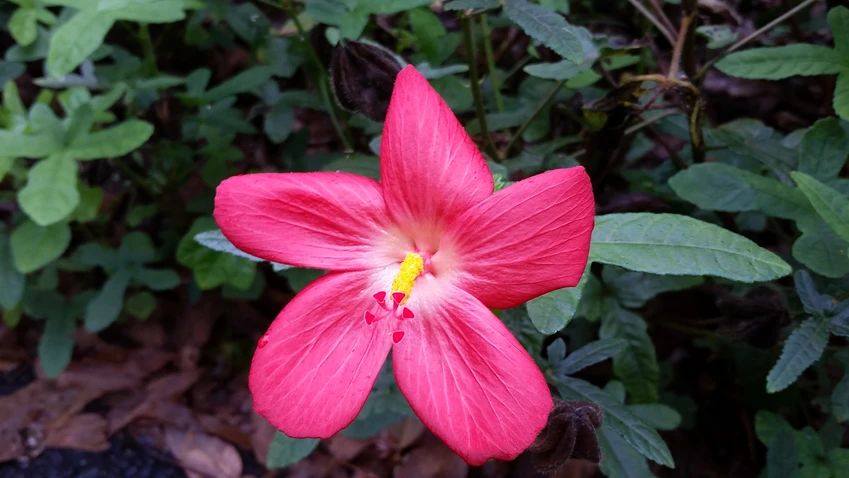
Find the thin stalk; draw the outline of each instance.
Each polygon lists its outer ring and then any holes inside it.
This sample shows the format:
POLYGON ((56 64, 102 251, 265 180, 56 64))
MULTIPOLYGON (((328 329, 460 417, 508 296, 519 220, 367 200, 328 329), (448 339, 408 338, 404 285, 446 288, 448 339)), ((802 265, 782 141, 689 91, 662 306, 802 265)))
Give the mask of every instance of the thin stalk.
MULTIPOLYGON (((679 113, 678 109, 671 109, 651 118, 643 121, 626 129, 624 134, 627 136, 655 123, 666 117, 679 113)), ((587 151, 585 149, 581 149, 572 154, 572 157, 577 158, 585 155, 587 151)))
POLYGON ((345 128, 343 126, 338 117, 335 103, 330 95, 328 83, 329 75, 320 58, 307 37, 305 30, 290 2, 283 1, 280 6, 289 16, 295 25, 301 39, 307 50, 308 54, 316 72, 314 79, 318 87, 321 96, 330 117, 331 122, 336 132, 343 144, 346 150, 351 151, 353 147, 345 128))
POLYGON ((156 63, 155 51, 150 33, 146 23, 139 24, 139 28, 137 36, 141 44, 143 56, 143 70, 147 76, 153 76, 158 74, 158 69, 156 63))
POLYGON ((797 6, 783 14, 751 34, 735 43, 727 49, 704 65, 698 74, 695 81, 699 80, 706 75, 707 71, 718 61, 726 55, 731 53, 744 46, 757 37, 778 25, 818 0, 805 0, 797 6))
POLYGON ((684 44, 686 40, 690 24, 692 20, 692 17, 684 16, 681 21, 681 26, 679 30, 677 39, 674 45, 673 56, 670 65, 669 71, 667 76, 667 80, 672 80, 676 78, 681 60, 684 44))
POLYGON ((503 153, 503 157, 506 158, 512 148, 520 138, 523 133, 534 119, 549 103, 563 86, 567 80, 560 80, 555 85, 541 101, 537 104, 536 108, 513 135, 504 149, 503 153))
POLYGON ((498 112, 504 112, 505 110, 503 99, 500 92, 501 83, 498 77, 492 47, 490 40, 490 30, 488 25, 487 14, 480 15, 481 30, 486 61, 494 98, 498 112))
POLYGON ((671 45, 675 45, 675 39, 673 35, 639 0, 628 0, 631 4, 653 24, 663 35, 667 39, 671 45))
POLYGON ((476 112, 484 142, 484 148, 488 155, 494 160, 499 162, 500 158, 492 142, 488 128, 477 68, 477 61, 472 18, 467 16, 461 16, 461 23, 463 28, 465 49, 469 68, 471 90, 476 108, 476 112))

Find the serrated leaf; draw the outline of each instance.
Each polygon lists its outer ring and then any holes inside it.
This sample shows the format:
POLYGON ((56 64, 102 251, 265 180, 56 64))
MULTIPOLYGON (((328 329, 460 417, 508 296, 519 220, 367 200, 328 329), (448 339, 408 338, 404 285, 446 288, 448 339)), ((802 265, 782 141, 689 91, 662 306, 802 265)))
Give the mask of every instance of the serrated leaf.
POLYGON ((679 172, 669 180, 669 185, 679 197, 704 209, 709 210, 734 212, 751 211, 760 211, 770 216, 798 220, 809 216, 812 211, 809 203, 799 191, 776 180, 762 176, 723 163, 701 163, 679 172))
POLYGON ((37 37, 37 12, 35 8, 18 8, 10 17, 7 25, 9 32, 17 43, 22 46, 27 46, 33 43, 37 37))
POLYGON ((59 223, 44 227, 28 220, 19 225, 12 233, 10 242, 15 266, 20 272, 26 274, 39 269, 61 256, 67 248, 71 240, 71 231, 67 223, 59 223))
POLYGON ((131 279, 131 274, 129 270, 125 269, 120 269, 106 281, 99 293, 91 300, 86 308, 84 321, 86 330, 93 333, 100 332, 113 323, 118 317, 124 305, 124 295, 131 279))
POLYGON ((244 71, 205 92, 200 98, 208 102, 214 102, 229 96, 254 90, 265 84, 271 77, 273 73, 272 68, 267 66, 257 66, 244 71))
POLYGON ((539 63, 526 66, 523 68, 525 72, 532 76, 545 79, 566 80, 576 77, 581 73, 590 69, 595 62, 595 58, 581 63, 575 63, 570 60, 563 60, 558 62, 548 63, 539 63))
POLYGON ((816 211, 838 236, 845 240, 849 241, 849 200, 840 193, 809 176, 800 172, 794 172, 790 175, 808 199, 816 211))
POLYGON ((559 289, 545 294, 527 302, 526 307, 534 327, 540 332, 547 335, 553 334, 562 329, 572 320, 578 308, 584 286, 589 278, 589 264, 576 287, 559 289))
POLYGON ((842 379, 837 383, 832 391, 831 400, 832 411, 838 422, 844 422, 849 421, 849 372, 845 371, 844 372, 842 379))
POLYGON ((662 276, 626 270, 612 266, 608 266, 603 269, 602 276, 603 282, 613 293, 621 305, 630 308, 640 308, 649 300, 661 293, 682 290, 702 284, 705 280, 699 276, 662 276))
POLYGON ((715 67, 727 75, 749 79, 756 79, 777 80, 799 75, 805 76, 835 74, 849 71, 849 65, 836 50, 823 46, 807 44, 795 44, 779 47, 754 48, 740 52, 731 53, 716 63, 715 67))
POLYGON ((45 328, 38 346, 38 354, 42 370, 47 378, 55 378, 65 369, 70 362, 74 344, 72 335, 76 327, 76 321, 69 313, 58 313, 47 317, 45 328))
POLYGON ((827 20, 834 39, 835 48, 844 58, 847 63, 849 63, 849 8, 842 6, 837 6, 828 11, 827 20))
POLYGON ((319 439, 296 439, 288 437, 283 433, 277 430, 270 445, 266 462, 266 467, 271 470, 287 467, 307 457, 318 445, 320 441, 319 439))
POLYGON ((681 424, 682 418, 680 414, 672 407, 662 404, 636 404, 632 405, 627 405, 627 409, 633 414, 644 421, 650 426, 660 430, 672 430, 676 428, 681 424))
POLYGON ((512 0, 504 5, 504 14, 518 25, 527 34, 567 60, 577 64, 584 60, 584 52, 582 44, 575 28, 566 21, 563 16, 542 6, 530 3, 525 0, 512 0))
POLYGON ((76 161, 64 155, 56 155, 40 161, 29 171, 27 185, 18 192, 18 200, 25 213, 37 224, 41 226, 47 226, 63 220, 71 214, 79 203, 80 197, 77 188, 78 167, 76 161))
POLYGON ((598 429, 597 436, 600 449, 602 453, 602 458, 599 467, 604 476, 622 478, 654 478, 655 476, 651 471, 645 458, 639 452, 611 427, 605 423, 602 427, 598 429))
POLYGON ((794 282, 797 293, 803 305, 805 312, 817 316, 821 316, 832 307, 831 299, 827 296, 818 293, 812 278, 808 272, 804 270, 799 270, 794 275, 794 282))
POLYGON ((585 381, 569 377, 559 377, 555 385, 563 398, 567 400, 585 400, 593 402, 600 406, 604 412, 604 423, 644 456, 659 464, 670 467, 674 467, 674 463, 670 452, 666 444, 657 432, 635 416, 606 392, 585 381))
POLYGON ((9 238, 5 232, 0 232, 0 306, 4 310, 4 314, 18 305, 22 299, 25 287, 25 276, 14 266, 9 238))
POLYGON ((115 158, 123 156, 137 149, 145 143, 153 134, 153 126, 149 123, 139 120, 129 120, 105 130, 92 133, 81 137, 71 143, 66 150, 66 154, 78 160, 86 160, 104 158, 115 158))
POLYGON ((803 234, 793 243, 792 250, 793 257, 818 274, 828 277, 837 278, 849 273, 849 258, 847 254, 849 244, 841 238, 819 217, 814 216, 805 220, 798 221, 797 226, 803 234))
POLYGON ((265 260, 242 251, 232 244, 223 234, 220 229, 217 229, 197 234, 194 238, 195 241, 208 248, 216 251, 223 252, 247 259, 256 262, 264 262, 265 260))
POLYGON ((557 364, 556 372, 559 374, 570 375, 590 366, 608 359, 615 356, 624 350, 629 345, 625 340, 617 338, 611 339, 604 339, 589 343, 571 353, 563 360, 557 364))
POLYGON ((825 118, 818 121, 804 133, 799 146, 799 153, 798 170, 822 181, 827 181, 835 178, 845 164, 849 155, 849 132, 841 125, 841 121, 835 118, 825 118))
POLYGON ((767 478, 794 478, 798 476, 799 460, 794 434, 791 430, 785 429, 781 429, 771 437, 767 445, 767 478))
POLYGON ((617 306, 613 306, 608 314, 602 315, 602 324, 599 334, 602 339, 622 339, 628 345, 614 357, 613 368, 614 374, 625 386, 635 401, 642 403, 658 402, 658 388, 660 377, 660 372, 653 343, 647 333, 647 326, 644 320, 636 314, 617 306))
POLYGON ((52 32, 46 62, 47 73, 54 77, 61 77, 70 73, 76 68, 103 43, 106 35, 114 23, 115 19, 112 15, 92 10, 79 12, 52 32))
POLYGON ((769 281, 787 275, 793 271, 790 266, 776 255, 758 246, 754 242, 715 225, 684 216, 668 214, 628 213, 597 216, 592 238, 591 259, 597 262, 615 265, 637 271, 659 274, 688 275, 713 275, 743 282, 769 281))
POLYGON ((829 321, 819 318, 810 318, 804 322, 791 333, 784 346, 779 360, 769 373, 767 377, 767 393, 774 393, 782 390, 794 383, 801 373, 820 358, 828 341, 829 333, 829 321))

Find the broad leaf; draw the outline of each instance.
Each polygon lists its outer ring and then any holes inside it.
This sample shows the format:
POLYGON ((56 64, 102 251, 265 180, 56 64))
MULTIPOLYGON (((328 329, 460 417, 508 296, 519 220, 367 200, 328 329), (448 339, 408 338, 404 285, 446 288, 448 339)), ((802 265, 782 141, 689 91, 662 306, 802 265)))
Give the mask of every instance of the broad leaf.
POLYGON ((559 289, 545 294, 527 302, 527 311, 535 328, 540 332, 547 335, 556 333, 564 328, 571 321, 577 310, 580 301, 583 288, 587 281, 590 274, 587 267, 580 281, 576 287, 559 289))
POLYGON ((835 89, 833 95, 833 107, 837 115, 845 120, 849 121, 849 72, 845 72, 838 75, 835 85, 835 89))
POLYGON ((0 130, 0 150, 4 156, 11 157, 19 157, 40 158, 48 156, 62 150, 62 145, 52 133, 47 131, 41 131, 35 134, 22 134, 17 132, 5 130, 0 130))
POLYGON ((845 422, 849 421, 849 372, 844 371, 843 377, 837 384, 832 391, 831 400, 832 411, 836 419, 840 422, 845 422))
POLYGON ((829 335, 829 321, 819 318, 810 318, 804 322, 792 332, 785 343, 780 358, 767 377, 767 392, 773 393, 783 390, 795 382, 802 372, 819 359, 825 349, 829 335))
POLYGON ((732 76, 749 79, 758 79, 777 80, 799 75, 805 76, 835 74, 849 71, 849 64, 836 50, 823 46, 807 44, 794 44, 780 47, 755 48, 739 52, 731 53, 716 63, 715 67, 724 73, 732 76))
POLYGON ((109 278, 96 297, 91 300, 88 305, 85 312, 85 328, 90 332, 95 333, 103 330, 114 322, 118 317, 124 305, 124 295, 129 284, 131 274, 129 270, 125 269, 121 269, 109 278))
POLYGON ((178 245, 176 256, 179 263, 192 269, 199 288, 203 290, 215 288, 224 284, 228 284, 240 290, 247 290, 253 282, 256 271, 255 263, 245 258, 212 250, 196 242, 195 238, 199 233, 213 230, 217 227, 211 218, 204 217, 197 219, 187 234, 183 237, 178 245))
POLYGON ((805 312, 820 317, 833 306, 830 297, 818 293, 811 277, 807 271, 803 270, 799 270, 794 275, 794 281, 796 289, 804 308, 805 312))
POLYGON ((628 344, 625 340, 617 338, 611 339, 604 339, 589 343, 569 354, 565 359, 558 363, 556 370, 558 374, 569 375, 573 374, 585 368, 613 357, 625 350, 628 344))
POLYGON ((77 179, 78 169, 77 162, 65 155, 56 155, 43 160, 38 163, 29 171, 27 185, 18 192, 18 200, 25 213, 38 225, 47 226, 63 220, 71 214, 80 202, 80 198, 77 186, 77 179))
POLYGON ((15 267, 24 274, 37 270, 61 256, 67 248, 71 240, 71 231, 67 223, 59 223, 44 227, 30 221, 25 221, 12 232, 11 239, 11 246, 15 267))
POLYGON ((66 154, 76 159, 85 160, 104 158, 115 158, 123 156, 142 146, 153 135, 153 126, 149 123, 139 120, 129 120, 111 128, 83 136, 72 142, 66 150, 66 154))
POLYGON ((560 377, 555 384, 562 397, 567 400, 584 400, 593 402, 600 406, 604 412, 604 424, 618 434, 644 456, 664 466, 674 467, 672 456, 666 444, 656 431, 635 416, 606 392, 585 381, 569 377, 560 377))
POLYGON ((76 68, 103 43, 106 35, 113 25, 115 20, 112 15, 94 10, 80 11, 68 21, 57 28, 52 33, 46 62, 47 72, 53 77, 61 77, 70 73, 76 68))
POLYGON ((465 10, 469 9, 476 10, 484 10, 498 8, 499 4, 499 0, 452 0, 444 5, 444 10, 448 11, 457 10, 465 10))
POLYGON ((836 177, 846 162, 849 155, 849 132, 841 125, 841 121, 835 118, 826 118, 818 121, 805 132, 799 147, 799 153, 798 170, 822 181, 827 181, 836 177))
POLYGON ((318 445, 320 441, 319 439, 297 439, 291 438, 279 431, 277 431, 271 443, 265 465, 270 470, 283 468, 293 464, 307 457, 318 445))
POLYGON ((527 34, 567 60, 577 64, 584 60, 584 53, 582 44, 575 28, 566 21, 563 16, 542 6, 531 3, 526 0, 513 0, 504 4, 504 12, 507 17, 521 27, 527 34))
POLYGON ((690 275, 713 275, 743 282, 767 281, 788 275, 792 270, 788 264, 774 254, 758 246, 754 242, 715 225, 684 216, 668 214, 628 213, 598 216, 593 234, 591 256, 594 261, 621 266, 632 270, 657 274, 690 275))
POLYGON ((651 471, 646 460, 635 447, 629 443, 611 427, 605 422, 602 427, 597 430, 597 436, 600 449, 602 453, 602 458, 599 467, 604 476, 610 477, 633 478, 654 478, 655 476, 651 471))
POLYGON ((602 315, 602 325, 599 334, 602 339, 622 339, 628 345, 614 357, 613 368, 614 374, 625 386, 635 401, 643 403, 652 403, 658 401, 658 388, 660 376, 660 372, 653 343, 647 333, 647 327, 645 321, 636 314, 618 306, 613 306, 608 314, 602 315))
POLYGON ((33 43, 37 37, 37 12, 35 8, 18 8, 10 17, 7 25, 9 32, 17 43, 22 46, 27 46, 33 43))
POLYGON ((798 476, 799 458, 793 431, 786 428, 783 428, 773 435, 770 439, 767 445, 767 478, 794 478, 798 476))
POLYGON ((849 200, 840 193, 809 176, 800 172, 792 172, 791 176, 817 212, 836 234, 845 240, 849 242, 849 200))
POLYGON ((817 217, 813 217, 806 220, 798 221, 797 226, 803 234, 793 243, 792 252, 793 257, 818 274, 828 277, 837 278, 849 273, 849 258, 846 253, 849 249, 849 243, 838 236, 824 221, 817 217))
POLYGON ((271 77, 273 73, 271 67, 263 66, 259 66, 248 69, 242 72, 204 93, 201 97, 208 102, 214 102, 229 96, 254 90, 265 84, 271 77))
POLYGON ((635 404, 626 406, 630 412, 644 421, 650 426, 660 430, 672 430, 676 428, 681 424, 682 418, 680 414, 672 407, 662 404, 635 404))
POLYGON ((25 277, 14 265, 10 243, 8 235, 4 232, 0 232, 0 307, 4 308, 4 313, 17 306, 23 296, 25 285, 25 277))
POLYGON ((835 49, 841 54, 846 62, 849 63, 849 8, 843 6, 839 6, 829 10, 827 18, 834 40, 835 49))
POLYGON ((169 290, 173 289, 180 284, 180 277, 178 273, 171 269, 161 269, 141 268, 134 271, 133 276, 133 280, 139 282, 149 289, 156 291, 169 290))
POLYGON ((72 335, 76 328, 76 321, 71 314, 61 312, 47 317, 45 328, 38 347, 38 354, 42 370, 48 378, 55 378, 65 369, 70 362, 74 344, 72 335))

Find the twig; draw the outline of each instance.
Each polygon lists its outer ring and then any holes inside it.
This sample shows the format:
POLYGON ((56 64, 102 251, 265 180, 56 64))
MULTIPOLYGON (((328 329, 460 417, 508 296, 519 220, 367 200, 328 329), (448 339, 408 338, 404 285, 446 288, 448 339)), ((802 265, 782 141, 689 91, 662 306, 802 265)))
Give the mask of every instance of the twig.
POLYGON ((500 91, 501 82, 498 77, 492 47, 490 40, 490 30, 488 25, 487 14, 480 15, 481 23, 481 30, 486 61, 496 107, 499 112, 505 112, 504 103, 500 91))
POLYGON ((535 109, 513 135, 504 149, 502 154, 502 158, 506 158, 511 149, 534 119, 549 103, 563 86, 567 80, 560 80, 555 85, 541 101, 537 105, 535 109))
MULTIPOLYGON (((639 123, 626 129, 624 133, 625 136, 632 134, 669 116, 680 113, 677 109, 671 109, 639 123)), ((582 156, 587 153, 586 149, 581 149, 572 154, 572 157, 577 158, 582 156)))
POLYGON ((667 31, 672 32, 676 31, 674 25, 669 18, 665 13, 662 8, 660 4, 659 0, 649 0, 649 3, 657 15, 657 17, 663 24, 666 27, 667 31))
POLYGON ((488 128, 483 100, 480 87, 477 65, 476 48, 475 49, 472 18, 464 15, 460 20, 463 28, 465 48, 469 69, 471 90, 475 104, 477 117, 484 142, 484 148, 488 155, 495 161, 499 161, 500 159, 491 139, 488 128))
POLYGON ((673 54, 667 76, 667 80, 672 80, 676 79, 680 63, 684 45, 686 40, 690 24, 694 17, 684 16, 681 21, 681 25, 676 42, 675 41, 673 54))
POLYGON ((805 0, 797 6, 783 14, 751 34, 735 43, 727 49, 704 65, 696 76, 695 81, 700 81, 711 67, 724 56, 733 52, 747 44, 752 40, 786 20, 808 6, 816 2, 818 0, 805 0))
POLYGON ((638 10, 662 33, 665 38, 669 41, 670 45, 675 45, 675 39, 673 35, 639 0, 627 0, 638 10))
POLYGON ((349 151, 353 150, 352 144, 338 117, 335 103, 331 97, 328 85, 329 74, 309 40, 305 30, 290 2, 282 1, 278 7, 285 11, 294 23, 299 34, 300 39, 306 48, 311 61, 316 69, 314 80, 317 84, 321 96, 330 117, 331 122, 345 149, 349 151))

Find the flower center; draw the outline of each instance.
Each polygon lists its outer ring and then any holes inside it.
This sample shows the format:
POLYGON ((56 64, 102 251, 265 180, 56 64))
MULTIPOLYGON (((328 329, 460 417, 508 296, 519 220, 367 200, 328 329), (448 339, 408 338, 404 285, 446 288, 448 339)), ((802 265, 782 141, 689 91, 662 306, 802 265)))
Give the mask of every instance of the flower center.
POLYGON ((400 292, 404 294, 403 298, 400 302, 401 305, 405 304, 411 293, 415 280, 424 270, 424 263, 422 257, 416 253, 408 253, 401 264, 399 273, 393 280, 391 289, 393 299, 395 299, 395 293, 400 292))

